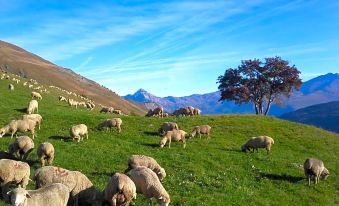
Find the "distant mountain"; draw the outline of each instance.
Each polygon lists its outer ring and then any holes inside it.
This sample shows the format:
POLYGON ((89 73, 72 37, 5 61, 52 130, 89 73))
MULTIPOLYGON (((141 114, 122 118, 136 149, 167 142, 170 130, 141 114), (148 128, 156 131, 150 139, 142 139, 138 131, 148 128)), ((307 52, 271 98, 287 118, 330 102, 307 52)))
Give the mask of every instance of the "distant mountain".
MULTIPOLYGON (((173 112, 176 108, 186 106, 191 106, 200 108, 204 114, 213 114, 236 113, 253 113, 253 104, 237 105, 233 102, 226 102, 222 103, 218 101, 220 98, 220 91, 204 94, 194 94, 189 96, 177 97, 170 96, 162 98, 152 94, 143 89, 139 89, 136 93, 124 96, 126 100, 142 103, 148 108, 153 108, 159 105, 163 106, 168 112, 173 112)), ((300 91, 294 91, 292 95, 284 105, 282 106, 273 105, 269 114, 276 116, 315 104, 324 103, 334 101, 339 101, 339 73, 334 74, 330 73, 315 78, 305 82, 300 91)))
POLYGON ((333 102, 319 104, 300 109, 297 110, 280 116, 280 118, 296 122, 313 125, 324 129, 339 133, 339 101, 335 101, 333 102))
POLYGON ((125 100, 115 93, 93 81, 88 79, 73 72, 72 70, 60 67, 38 56, 12 44, 0 40, 0 69, 7 72, 18 75, 22 77, 30 79, 30 78, 34 79, 43 84, 56 86, 88 97, 92 99, 97 103, 121 109, 126 114, 132 113, 142 115, 145 113, 145 109, 139 105, 137 105, 125 100))

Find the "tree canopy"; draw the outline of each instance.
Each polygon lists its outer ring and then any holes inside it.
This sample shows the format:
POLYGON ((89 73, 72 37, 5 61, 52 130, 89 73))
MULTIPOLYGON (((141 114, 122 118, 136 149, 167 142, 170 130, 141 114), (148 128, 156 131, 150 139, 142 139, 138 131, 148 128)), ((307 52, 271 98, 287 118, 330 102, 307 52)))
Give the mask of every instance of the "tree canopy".
POLYGON ((273 102, 282 103, 285 97, 289 98, 294 88, 298 91, 303 83, 299 77, 300 72, 294 65, 290 66, 288 61, 281 59, 281 57, 271 57, 269 58, 265 58, 264 62, 258 59, 248 60, 243 60, 237 68, 230 68, 225 71, 224 75, 218 76, 218 81, 219 85, 218 88, 221 93, 220 101, 235 101, 236 104, 240 104, 252 102, 253 103, 256 114, 262 114, 267 115, 273 102))

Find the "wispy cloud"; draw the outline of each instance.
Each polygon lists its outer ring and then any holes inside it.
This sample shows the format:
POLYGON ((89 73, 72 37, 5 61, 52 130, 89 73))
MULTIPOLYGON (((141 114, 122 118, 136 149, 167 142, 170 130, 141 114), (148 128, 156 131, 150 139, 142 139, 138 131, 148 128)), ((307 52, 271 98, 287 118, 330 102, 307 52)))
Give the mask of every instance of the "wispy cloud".
POLYGON ((76 66, 75 70, 79 70, 83 68, 87 65, 93 60, 93 56, 89 56, 85 61, 81 62, 81 63, 77 68, 76 66))

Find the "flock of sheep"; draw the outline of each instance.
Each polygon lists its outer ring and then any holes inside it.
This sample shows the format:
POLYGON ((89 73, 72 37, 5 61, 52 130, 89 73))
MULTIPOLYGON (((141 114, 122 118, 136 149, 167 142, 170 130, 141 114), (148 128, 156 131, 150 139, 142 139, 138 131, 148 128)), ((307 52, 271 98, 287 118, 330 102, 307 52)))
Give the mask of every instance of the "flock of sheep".
MULTIPOLYGON (((132 155, 127 162, 127 169, 122 173, 116 173, 111 177, 103 191, 98 191, 87 177, 79 171, 71 171, 63 168, 52 166, 56 149, 50 142, 44 142, 37 147, 37 154, 41 167, 37 169, 32 180, 35 184, 36 190, 26 190, 30 176, 30 166, 25 162, 28 156, 34 149, 34 139, 36 135, 36 126, 39 130, 43 119, 41 115, 37 114, 39 104, 37 100, 42 100, 42 94, 32 90, 31 94, 32 100, 28 103, 27 113, 17 120, 13 120, 0 129, 0 138, 9 133, 12 139, 17 132, 31 132, 32 138, 25 136, 16 137, 13 143, 8 146, 8 154, 15 156, 20 160, 0 159, 0 174, 2 198, 16 206, 38 206, 45 205, 66 206, 70 201, 77 205, 92 205, 97 206, 106 205, 129 205, 136 197, 137 193, 143 194, 148 199, 154 198, 161 206, 167 206, 170 202, 170 196, 161 183, 166 176, 166 171, 154 158, 142 155, 132 155)), ((176 122, 164 122, 158 131, 162 137, 158 145, 163 148, 167 143, 169 148, 172 141, 182 142, 185 149, 186 143, 186 137, 192 138, 203 135, 210 139, 212 126, 206 125, 198 125, 193 128, 190 134, 180 129, 176 122)), ((319 182, 320 177, 325 178, 330 174, 322 161, 310 157, 304 163, 304 171, 309 183, 313 177, 315 184, 319 182)), ((250 138, 241 148, 243 152, 264 148, 270 153, 274 140, 270 137, 264 136, 250 138)), ((70 127, 70 137, 75 141, 80 141, 88 137, 88 128, 84 123, 70 127)), ((102 130, 112 130, 115 126, 120 134, 122 122, 121 118, 112 118, 98 124, 97 129, 102 130)), ((201 114, 201 110, 188 106, 174 111, 172 115, 181 116, 192 116, 201 114)), ((81 105, 91 110, 95 107, 94 102, 88 99, 82 103, 60 96, 58 101, 66 101, 70 106, 81 105)), ((148 112, 146 116, 153 116, 164 117, 168 115, 161 106, 148 112)), ((111 107, 102 106, 100 112, 122 114, 120 110, 115 110, 111 107)), ((14 86, 10 84, 9 89, 14 90, 14 86)), ((0 78, 10 78, 3 74, 0 78)), ((11 79, 18 83, 18 79, 11 79)))

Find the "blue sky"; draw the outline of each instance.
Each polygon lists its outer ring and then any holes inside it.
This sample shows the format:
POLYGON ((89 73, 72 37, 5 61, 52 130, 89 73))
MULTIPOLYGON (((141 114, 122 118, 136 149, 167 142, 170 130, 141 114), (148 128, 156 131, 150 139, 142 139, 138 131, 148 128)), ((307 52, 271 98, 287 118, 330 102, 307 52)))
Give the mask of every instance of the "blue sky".
POLYGON ((261 58, 278 55, 296 65, 302 73, 302 79, 306 80, 322 74, 339 71, 339 0, 298 0, 294 1, 272 0, 178 1, 147 1, 143 0, 131 1, 59 1, 0 0, 0 39, 18 45, 56 64, 73 70, 110 88, 121 95, 133 93, 141 87, 158 96, 181 96, 196 93, 212 92, 217 90, 216 78, 228 68, 237 66, 244 59, 261 58))

